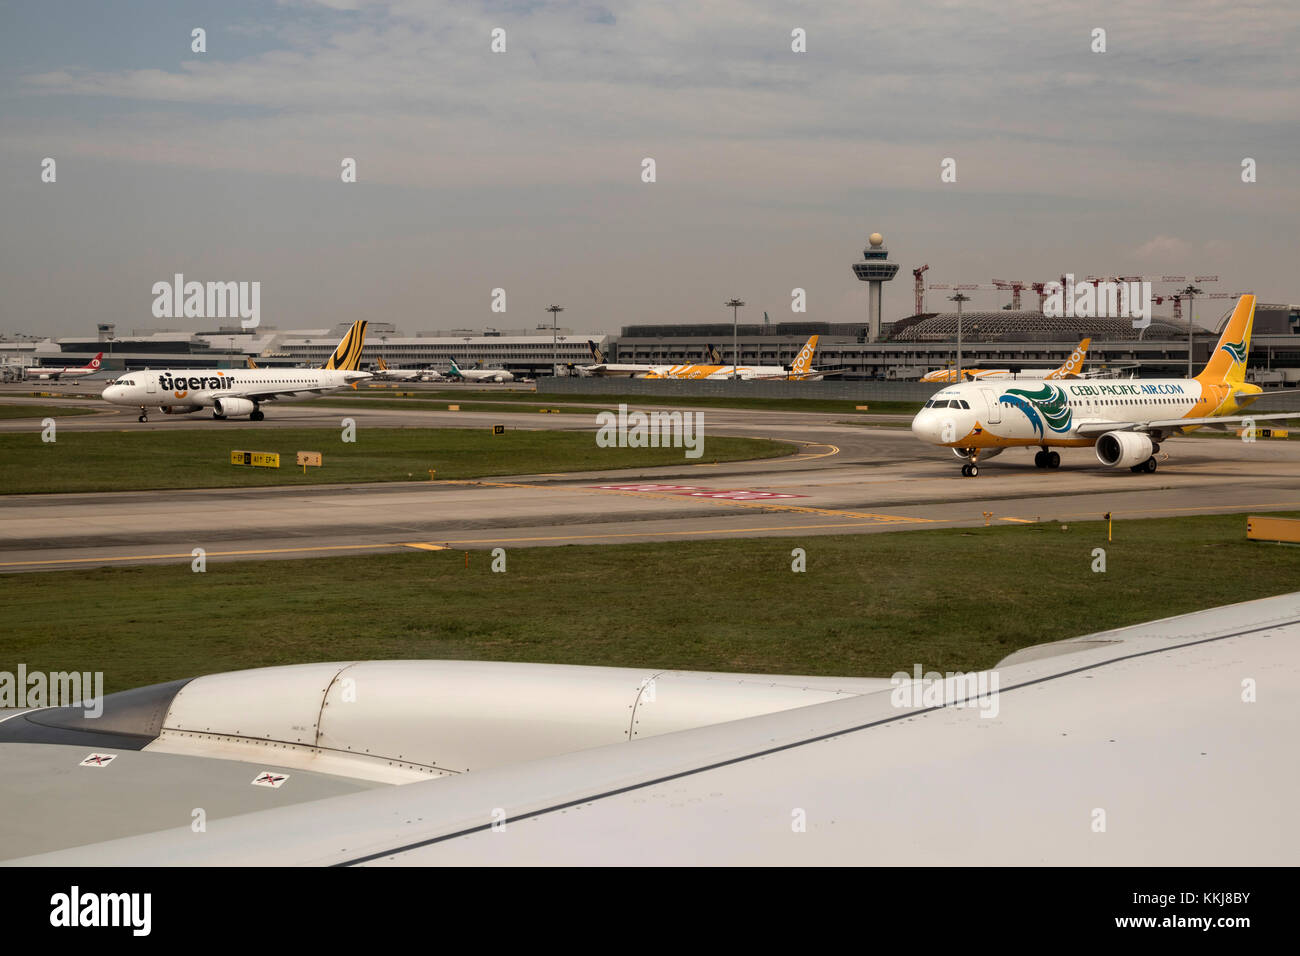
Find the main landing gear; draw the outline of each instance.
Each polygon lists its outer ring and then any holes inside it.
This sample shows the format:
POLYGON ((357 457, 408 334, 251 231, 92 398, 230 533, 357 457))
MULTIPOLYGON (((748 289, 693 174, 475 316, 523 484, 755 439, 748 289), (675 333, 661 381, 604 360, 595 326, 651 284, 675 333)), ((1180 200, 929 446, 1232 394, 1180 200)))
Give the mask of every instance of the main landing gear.
POLYGON ((1157 469, 1157 461, 1153 455, 1145 461, 1131 468, 1131 472, 1136 473, 1154 473, 1157 469))
POLYGON ((1060 467, 1060 456, 1058 452, 1045 449, 1036 452, 1034 462, 1037 468, 1056 469, 1060 467))
POLYGON ((251 421, 262 421, 265 417, 263 412, 259 409, 255 409, 249 416, 251 421))

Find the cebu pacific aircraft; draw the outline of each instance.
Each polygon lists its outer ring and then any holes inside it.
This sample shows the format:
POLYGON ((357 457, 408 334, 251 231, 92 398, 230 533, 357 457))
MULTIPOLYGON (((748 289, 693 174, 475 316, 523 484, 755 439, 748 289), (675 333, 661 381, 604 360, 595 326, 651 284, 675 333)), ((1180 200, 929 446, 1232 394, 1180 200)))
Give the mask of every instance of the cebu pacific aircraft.
MULTIPOLYGON (((1007 369, 962 369, 960 381, 1013 379, 1024 380, 1055 380, 1081 377, 1086 355, 1091 339, 1084 338, 1062 365, 1043 374, 1033 369, 1018 371, 1007 369)), ((946 383, 959 381, 956 368, 931 371, 919 380, 924 383, 946 383)))
POLYGON ((929 444, 950 448, 963 463, 962 476, 978 476, 978 463, 1013 447, 1039 447, 1034 463, 1041 468, 1059 468, 1060 456, 1052 447, 1094 447, 1099 462, 1107 467, 1154 473, 1161 441, 1203 426, 1215 427, 1300 418, 1300 411, 1248 416, 1238 412, 1261 395, 1262 388, 1244 381, 1255 308, 1254 295, 1241 296, 1205 369, 1193 379, 1137 379, 1125 381, 1006 383, 965 382, 940 390, 928 401, 912 422, 913 434, 929 444))
POLYGON ((47 380, 57 381, 60 377, 77 378, 90 375, 100 370, 101 366, 103 353, 99 352, 92 360, 82 367, 65 367, 35 366, 23 368, 23 375, 24 379, 47 380))
POLYGON ((666 365, 613 365, 604 363, 602 355, 593 343, 588 342, 598 363, 580 370, 586 375, 626 376, 649 379, 665 379, 722 380, 736 378, 747 380, 820 380, 823 376, 840 374, 841 370, 818 370, 811 366, 819 336, 814 334, 804 345, 789 368, 782 366, 738 366, 721 363, 716 348, 709 344, 707 348, 712 361, 704 364, 666 365))
POLYGON ((139 422, 147 421, 147 407, 156 406, 165 414, 188 414, 210 407, 214 420, 247 415, 251 421, 261 421, 265 417, 260 405, 269 402, 310 398, 371 378, 371 373, 357 371, 364 342, 367 321, 359 321, 353 324, 325 365, 319 369, 284 368, 216 369, 191 369, 129 372, 106 387, 101 396, 112 404, 140 407, 139 422))

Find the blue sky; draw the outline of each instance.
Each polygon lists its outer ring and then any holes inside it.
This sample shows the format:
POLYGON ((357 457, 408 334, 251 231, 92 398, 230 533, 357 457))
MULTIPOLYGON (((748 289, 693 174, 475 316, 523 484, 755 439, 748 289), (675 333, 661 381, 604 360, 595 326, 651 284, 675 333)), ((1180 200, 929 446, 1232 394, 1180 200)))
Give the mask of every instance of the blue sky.
POLYGON ((849 270, 871 230, 882 231, 904 271, 885 295, 886 319, 911 313, 910 267, 929 262, 933 281, 1040 280, 1074 274, 1220 273, 1216 292, 1254 291, 1267 301, 1300 301, 1294 270, 1300 166, 1300 10, 1295 4, 978 2, 334 3, 278 3, 39 3, 3 6, 0 19, 0 159, 3 163, 0 329, 71 336, 110 320, 123 329, 152 327, 150 286, 178 271, 195 280, 261 280, 264 322, 283 327, 322 326, 359 317, 396 320, 403 328, 534 327, 558 301, 573 327, 597 332, 636 322, 726 320, 731 295, 751 303, 750 318, 790 319, 790 289, 807 289, 809 319, 852 322, 865 315, 866 297, 849 270), (359 183, 339 181, 342 158, 357 159, 359 183), (43 157, 57 159, 58 183, 39 182, 43 157), (489 312, 494 287, 507 289, 507 315, 489 312), (942 158, 957 159, 957 183, 940 183, 942 158), (207 53, 190 52, 190 30, 207 29, 207 53), (1242 158, 1258 161, 1258 183, 1241 183, 1242 158), (808 53, 792 53, 790 31, 806 29, 808 53), (640 181, 642 158, 656 159, 657 182, 640 181), (506 30, 507 52, 489 52, 494 27, 506 30), (1091 52, 1093 28, 1107 30, 1107 52, 1091 52))

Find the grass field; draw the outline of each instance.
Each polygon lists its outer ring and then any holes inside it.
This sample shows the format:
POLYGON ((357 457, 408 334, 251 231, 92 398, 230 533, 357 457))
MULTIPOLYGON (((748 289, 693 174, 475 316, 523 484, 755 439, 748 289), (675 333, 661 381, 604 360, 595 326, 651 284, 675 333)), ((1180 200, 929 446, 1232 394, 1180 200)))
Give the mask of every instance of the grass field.
POLYGON ((858 404, 870 405, 870 413, 915 415, 923 401, 865 401, 810 399, 777 399, 733 397, 618 395, 592 394, 553 394, 472 389, 429 389, 415 392, 414 397, 399 397, 385 390, 358 391, 351 396, 320 399, 314 404, 355 405, 358 401, 386 403, 383 407, 418 407, 427 403, 445 410, 446 403, 460 403, 464 409, 467 403, 483 403, 499 406, 527 404, 558 407, 566 405, 586 406, 593 409, 616 408, 621 402, 633 406, 710 407, 781 411, 854 413, 858 404))
POLYGON ((989 666, 1021 647, 1223 604, 1292 591, 1300 587, 1300 548, 1246 541, 1244 515, 1137 520, 1116 524, 1113 544, 1101 522, 923 531, 871 535, 510 550, 505 573, 491 573, 489 553, 446 552, 210 565, 204 574, 190 572, 189 564, 25 574, 0 578, 6 625, 0 635, 0 670, 102 670, 109 690, 217 671, 320 660, 431 658, 478 659, 806 674, 885 676, 919 663, 927 669, 964 670, 989 666), (806 548, 807 572, 791 572, 791 548, 806 548), (1091 571, 1096 547, 1106 549, 1106 573, 1091 571), (1206 573, 1213 568, 1248 569, 1233 573, 1206 573))
POLYGON ((486 425, 477 429, 357 429, 355 443, 343 443, 339 429, 270 429, 255 426, 234 429, 119 432, 60 432, 57 443, 43 443, 38 432, 0 435, 0 487, 6 493, 38 493, 321 484, 326 483, 428 480, 431 468, 439 479, 645 467, 783 456, 797 450, 793 444, 762 439, 706 437, 701 459, 685 459, 681 448, 599 448, 591 432, 528 431, 511 428, 496 437, 486 425), (280 469, 230 465, 230 450, 279 452, 280 469), (294 466, 298 449, 323 452, 323 467, 303 469, 294 466))
POLYGON ((51 406, 28 404, 0 404, 0 419, 59 417, 92 414, 95 410, 80 407, 62 406, 51 406))

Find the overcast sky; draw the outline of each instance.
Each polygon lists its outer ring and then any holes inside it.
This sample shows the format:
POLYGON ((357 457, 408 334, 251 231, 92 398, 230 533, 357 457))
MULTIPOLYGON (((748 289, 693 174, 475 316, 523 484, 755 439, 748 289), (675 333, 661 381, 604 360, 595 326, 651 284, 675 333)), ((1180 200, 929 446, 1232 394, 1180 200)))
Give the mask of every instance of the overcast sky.
MULTIPOLYGON (((933 282, 1048 279, 1064 274, 1220 274, 1210 291, 1258 293, 1264 301, 1300 301, 1300 55, 1300 3, 1279 2, 861 2, 364 2, 68 2, 0 6, 1 332, 87 335, 99 320, 130 328, 210 328, 208 320, 154 320, 151 285, 178 272, 193 280, 261 281, 262 323, 290 329, 362 318, 395 321, 407 331, 459 327, 528 328, 548 321, 547 304, 564 305, 563 322, 580 331, 615 331, 625 323, 728 321, 727 298, 746 299, 742 319, 861 321, 868 297, 849 267, 876 229, 904 269, 884 294, 886 320, 912 313, 911 268, 928 262, 933 282), (791 315, 792 288, 807 289, 808 314, 791 315), (340 181, 343 158, 356 158, 358 183, 340 181), (57 183, 41 183, 43 158, 57 160, 57 183), (489 311, 495 287, 506 289, 506 315, 489 311), (943 158, 956 159, 957 182, 939 181, 943 158), (191 52, 193 28, 206 29, 207 53, 191 52), (1256 160, 1258 182, 1242 183, 1243 158, 1256 160), (506 53, 490 52, 492 29, 505 30, 506 53), (1106 53, 1091 52, 1093 28, 1106 30, 1106 53), (791 51, 793 29, 806 30, 807 53, 791 51), (655 159, 657 182, 642 182, 643 158, 655 159)), ((999 307, 1004 296, 980 293, 974 307, 999 307)))

